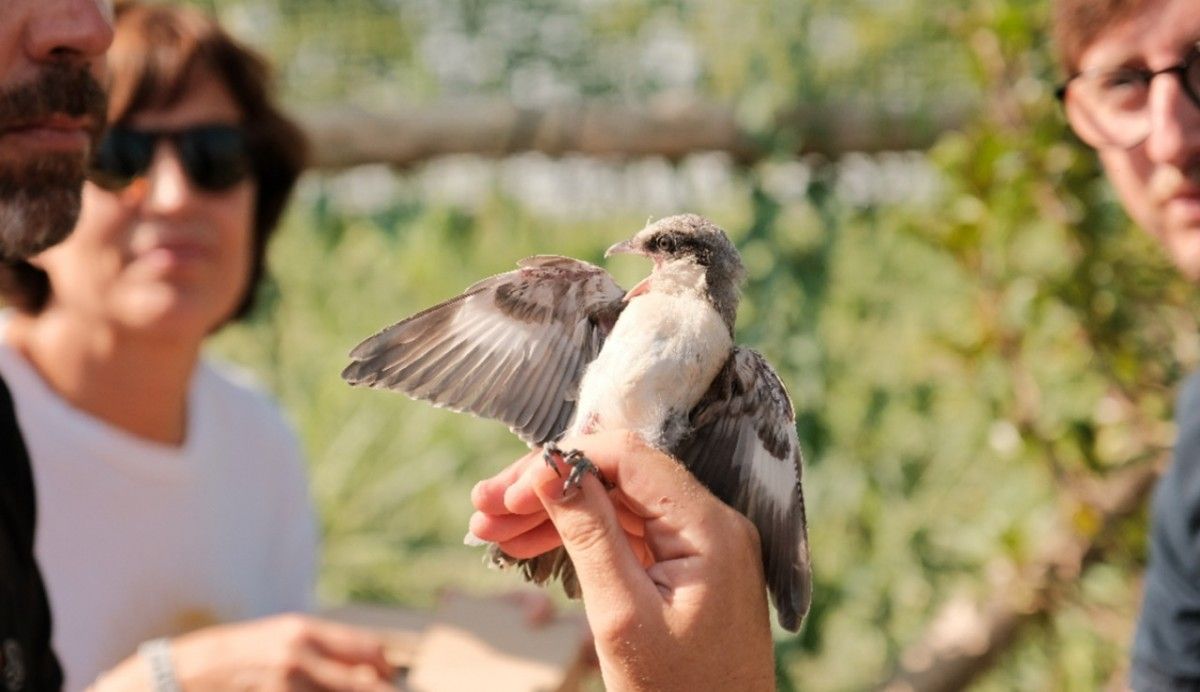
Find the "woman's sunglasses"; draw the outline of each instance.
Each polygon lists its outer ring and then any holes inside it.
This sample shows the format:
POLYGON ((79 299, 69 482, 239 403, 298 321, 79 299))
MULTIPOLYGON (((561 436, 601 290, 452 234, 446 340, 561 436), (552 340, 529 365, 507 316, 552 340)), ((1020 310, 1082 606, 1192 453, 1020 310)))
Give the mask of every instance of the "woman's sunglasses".
POLYGON ((120 191, 148 171, 153 160, 159 140, 164 138, 172 142, 184 171, 193 185, 201 190, 216 192, 227 190, 245 179, 250 174, 250 154, 246 133, 241 128, 230 125, 217 124, 196 126, 177 130, 144 130, 122 125, 114 125, 108 129, 95 152, 89 167, 88 179, 102 188, 112 191, 120 191))

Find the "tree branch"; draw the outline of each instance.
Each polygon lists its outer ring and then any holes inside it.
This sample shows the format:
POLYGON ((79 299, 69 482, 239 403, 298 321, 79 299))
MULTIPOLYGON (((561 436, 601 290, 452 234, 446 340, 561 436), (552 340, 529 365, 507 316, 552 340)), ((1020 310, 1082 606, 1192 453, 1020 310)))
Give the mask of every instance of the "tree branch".
POLYGON ((1076 582, 1085 569, 1099 557, 1099 547, 1108 540, 1124 520, 1140 508, 1151 491, 1158 476, 1160 464, 1145 463, 1126 470, 1100 482, 1085 494, 1091 501, 1081 504, 1079 511, 1091 513, 1093 530, 1085 534, 1065 527, 1047 541, 1040 556, 982 606, 960 599, 953 600, 943 608, 919 643, 904 653, 898 668, 880 688, 885 692, 949 692, 963 689, 980 676, 1018 639, 1021 629, 1030 622, 1055 610, 1063 592, 1076 582))

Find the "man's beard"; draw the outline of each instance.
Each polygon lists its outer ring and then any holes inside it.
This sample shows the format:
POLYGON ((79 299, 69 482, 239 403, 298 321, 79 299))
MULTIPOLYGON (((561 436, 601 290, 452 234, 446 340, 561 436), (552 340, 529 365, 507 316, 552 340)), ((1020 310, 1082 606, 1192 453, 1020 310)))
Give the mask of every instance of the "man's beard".
POLYGON ((104 91, 85 66, 56 66, 47 68, 37 79, 0 92, 0 136, 8 129, 45 120, 53 116, 89 117, 92 123, 89 151, 82 153, 46 153, 35 156, 22 156, 4 151, 0 140, 0 258, 17 259, 33 255, 65 238, 73 228, 79 212, 81 189, 88 157, 96 145, 103 126, 107 106, 104 91))

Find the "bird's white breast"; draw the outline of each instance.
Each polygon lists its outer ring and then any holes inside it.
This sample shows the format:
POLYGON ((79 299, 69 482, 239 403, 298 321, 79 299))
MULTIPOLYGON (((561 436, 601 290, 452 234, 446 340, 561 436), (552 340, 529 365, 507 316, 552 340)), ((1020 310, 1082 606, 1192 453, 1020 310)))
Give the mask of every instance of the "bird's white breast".
POLYGON ((577 432, 623 428, 638 431, 648 442, 664 448, 671 446, 682 430, 673 425, 663 431, 668 419, 686 416, 704 394, 732 351, 732 339, 725 324, 710 302, 698 296, 652 292, 634 298, 622 313, 599 355, 589 366, 581 383, 578 408, 570 430, 577 432))

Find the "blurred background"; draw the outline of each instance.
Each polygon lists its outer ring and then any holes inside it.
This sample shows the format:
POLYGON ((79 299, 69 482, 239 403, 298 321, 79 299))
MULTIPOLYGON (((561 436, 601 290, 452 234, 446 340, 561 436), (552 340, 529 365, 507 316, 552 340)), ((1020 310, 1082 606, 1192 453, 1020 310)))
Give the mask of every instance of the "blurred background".
MULTIPOLYGON (((251 366, 281 398, 307 445, 325 536, 321 591, 326 602, 369 601, 423 608, 447 585, 478 594, 510 590, 518 578, 483 569, 480 551, 463 546, 471 486, 525 451, 502 425, 441 411, 390 393, 349 389, 338 376, 350 347, 376 330, 537 252, 602 261, 602 250, 658 216, 692 210, 714 219, 734 236, 750 271, 737 339, 766 353, 790 388, 806 453, 805 481, 816 582, 813 609, 800 636, 777 633, 781 690, 1095 690, 1121 682, 1139 596, 1148 490, 1173 436, 1171 397, 1182 376, 1200 360, 1195 295, 1120 212, 1088 151, 1069 135, 1053 99, 1054 69, 1044 0, 209 0, 199 3, 277 64, 284 101, 311 128, 318 155, 272 248, 269 298, 251 321, 219 336, 219 355, 251 366)), ((643 263, 621 259, 610 266, 626 286, 648 271, 643 263)))

